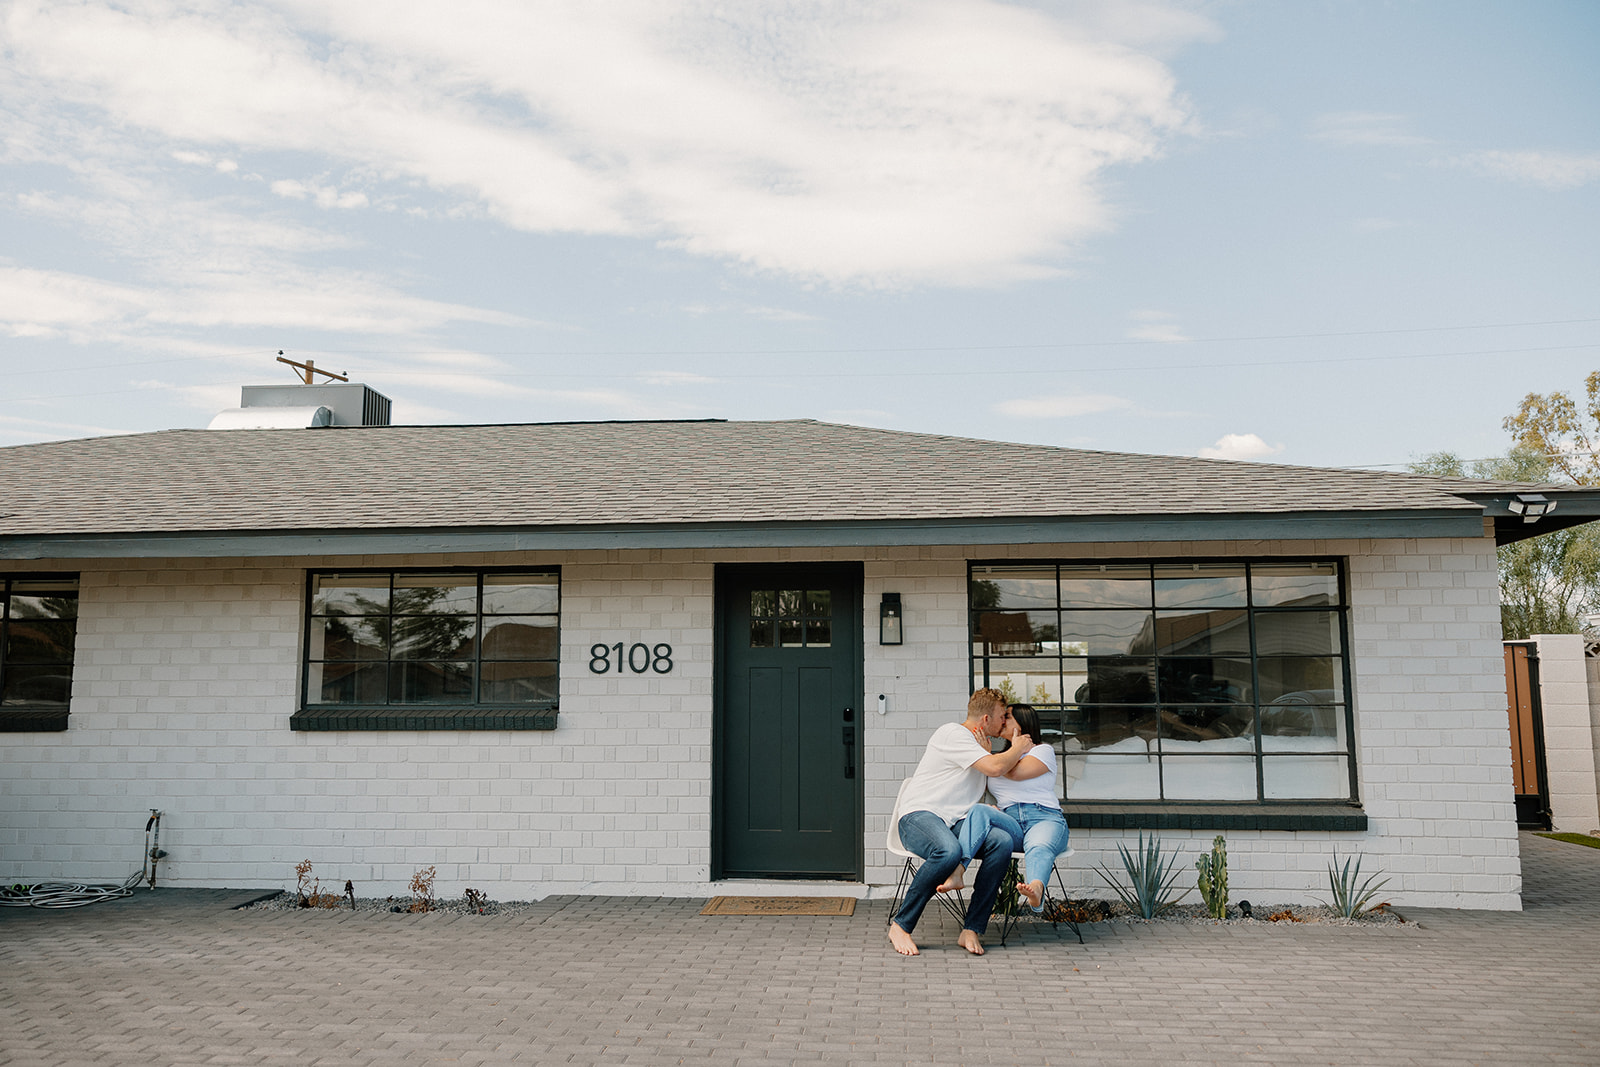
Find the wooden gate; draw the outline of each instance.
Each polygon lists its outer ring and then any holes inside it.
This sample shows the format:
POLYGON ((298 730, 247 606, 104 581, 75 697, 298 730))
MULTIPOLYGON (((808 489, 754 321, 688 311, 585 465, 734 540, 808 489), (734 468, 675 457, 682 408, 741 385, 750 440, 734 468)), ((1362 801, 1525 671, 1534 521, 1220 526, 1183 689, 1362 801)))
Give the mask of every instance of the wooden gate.
POLYGON ((1504 654, 1508 710, 1514 778, 1516 813, 1519 827, 1550 830, 1551 822, 1539 685, 1538 659, 1535 645, 1531 642, 1504 642, 1504 654))

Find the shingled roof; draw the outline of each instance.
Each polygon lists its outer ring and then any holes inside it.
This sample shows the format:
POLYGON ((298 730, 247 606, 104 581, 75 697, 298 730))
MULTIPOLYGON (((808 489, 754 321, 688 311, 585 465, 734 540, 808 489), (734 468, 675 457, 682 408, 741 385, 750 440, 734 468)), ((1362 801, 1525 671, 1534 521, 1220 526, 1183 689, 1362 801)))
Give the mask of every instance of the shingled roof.
POLYGON ((270 531, 874 522, 1205 515, 1407 512, 1485 514, 1485 496, 1529 487, 1426 476, 1079 450, 793 420, 559 423, 506 425, 345 427, 285 430, 178 430, 0 448, 0 538, 270 531))

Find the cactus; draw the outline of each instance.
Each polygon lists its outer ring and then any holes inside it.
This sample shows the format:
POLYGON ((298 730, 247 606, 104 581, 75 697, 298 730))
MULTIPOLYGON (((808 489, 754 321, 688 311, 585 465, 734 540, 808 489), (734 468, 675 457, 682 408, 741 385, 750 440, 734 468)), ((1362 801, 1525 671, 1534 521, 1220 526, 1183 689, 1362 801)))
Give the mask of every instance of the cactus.
POLYGON ((1131 852, 1120 842, 1118 850, 1132 887, 1124 888, 1104 865, 1094 868, 1100 877, 1113 889, 1127 906, 1145 919, 1151 919, 1187 895, 1188 889, 1174 898, 1169 893, 1180 872, 1172 871, 1177 856, 1163 856, 1159 835, 1153 834, 1147 845, 1141 830, 1137 852, 1131 852))
POLYGON ((1211 917, 1220 920, 1225 918, 1228 901, 1227 860, 1224 836, 1218 835, 1214 840, 1211 852, 1200 856, 1196 862, 1199 892, 1211 917))

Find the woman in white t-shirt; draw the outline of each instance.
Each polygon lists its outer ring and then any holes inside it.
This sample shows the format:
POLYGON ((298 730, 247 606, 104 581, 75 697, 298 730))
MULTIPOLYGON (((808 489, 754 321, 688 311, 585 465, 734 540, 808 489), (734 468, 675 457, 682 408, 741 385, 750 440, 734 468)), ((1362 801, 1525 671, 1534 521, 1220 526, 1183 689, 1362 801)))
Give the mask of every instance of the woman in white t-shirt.
POLYGON ((1020 729, 1034 742, 1034 747, 1004 776, 989 779, 989 790, 1002 810, 1023 826, 1024 875, 1017 890, 1036 913, 1042 911, 1045 890, 1057 856, 1068 848, 1069 831, 1057 793, 1057 757, 1053 747, 1044 743, 1036 710, 1028 704, 1013 704, 1010 710, 1020 729))

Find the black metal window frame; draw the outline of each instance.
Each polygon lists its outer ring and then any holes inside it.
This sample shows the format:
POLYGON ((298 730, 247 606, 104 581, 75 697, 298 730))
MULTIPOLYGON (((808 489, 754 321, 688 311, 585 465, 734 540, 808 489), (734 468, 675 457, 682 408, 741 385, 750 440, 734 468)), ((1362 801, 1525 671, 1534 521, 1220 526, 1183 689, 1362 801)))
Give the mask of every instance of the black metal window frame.
MULTIPOLYGON (((509 703, 480 700, 484 665, 483 646, 484 619, 497 617, 484 611, 484 580, 486 576, 527 574, 555 578, 556 610, 526 613, 553 619, 555 657, 534 661, 551 663, 551 690, 559 689, 561 587, 560 566, 536 566, 373 568, 369 567, 321 568, 307 571, 302 620, 302 644, 299 710, 291 717, 290 729, 312 731, 420 729, 477 730, 555 730, 559 699, 509 703), (316 578, 327 575, 388 576, 391 595, 388 612, 374 617, 394 619, 392 594, 397 576, 447 575, 476 578, 472 667, 473 700, 457 702, 406 702, 387 699, 383 702, 313 702, 310 697, 314 664, 339 661, 315 659, 312 655, 313 628, 322 617, 314 613, 316 578)), ((403 661, 394 657, 392 647, 381 662, 392 675, 394 665, 403 661)))
MULTIPOLYGON (((1154 827, 1199 828, 1365 829, 1365 816, 1321 816, 1307 813, 1359 806, 1349 628, 1348 565, 1342 557, 1311 556, 1261 557, 1100 558, 1001 559, 968 561, 969 657, 973 681, 990 685, 990 661, 1018 657, 980 654, 979 609, 973 602, 974 581, 985 568, 1055 568, 1057 611, 1149 610, 1153 621, 1160 611, 1154 593, 1157 569, 1212 565, 1245 569, 1246 615, 1249 624, 1255 776, 1255 798, 1248 800, 1167 799, 1162 775, 1162 796, 1067 802, 1069 822, 1074 826, 1116 828, 1154 827), (1260 659, 1256 637, 1258 615, 1292 613, 1296 611, 1332 611, 1337 619, 1340 699, 1332 703, 1342 718, 1344 747, 1324 753, 1345 758, 1348 772, 1348 795, 1343 797, 1295 798, 1265 796, 1263 760, 1283 757, 1263 750, 1261 704, 1257 701, 1260 659), (1150 567, 1152 599, 1136 609, 1113 606, 1062 605, 1061 570, 1102 567, 1150 567), (1252 567, 1299 565, 1331 565, 1336 571, 1337 604, 1302 608, 1256 605, 1252 567), (1240 816, 1241 811, 1276 811, 1280 815, 1263 820, 1240 816)), ((1044 728, 1062 730, 1075 703, 1063 690, 1057 703, 1029 701, 1029 694, 1019 694, 1018 701, 1032 703, 1039 711, 1044 728)), ((1163 709, 1160 691, 1160 656, 1152 649, 1152 676, 1157 679, 1156 698, 1146 706, 1163 709)), ((1059 646, 1055 656, 1039 656, 1044 661, 1054 658, 1064 679, 1064 660, 1091 657, 1066 654, 1059 646)), ((1205 756, 1169 756, 1153 751, 1158 762, 1165 758, 1199 759, 1205 756)))
MULTIPOLYGON (((56 732, 68 730, 72 679, 75 660, 80 576, 75 573, 18 573, 0 574, 0 732, 56 732), (75 603, 71 616, 24 617, 14 610, 13 591, 30 584, 62 586, 53 592, 66 592, 65 587, 71 586, 70 599, 75 603), (57 645, 63 635, 69 638, 64 656, 42 658, 36 653, 17 653, 24 640, 18 633, 29 622, 55 623, 57 645), (61 700, 28 699, 42 690, 41 681, 58 690, 63 680, 66 686, 61 700), (40 670, 56 672, 48 676, 26 677, 40 670)), ((52 638, 46 633, 32 635, 35 645, 48 645, 52 638)))

